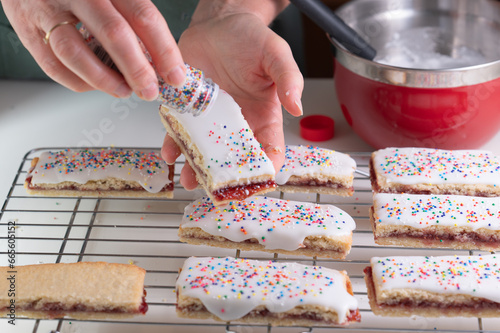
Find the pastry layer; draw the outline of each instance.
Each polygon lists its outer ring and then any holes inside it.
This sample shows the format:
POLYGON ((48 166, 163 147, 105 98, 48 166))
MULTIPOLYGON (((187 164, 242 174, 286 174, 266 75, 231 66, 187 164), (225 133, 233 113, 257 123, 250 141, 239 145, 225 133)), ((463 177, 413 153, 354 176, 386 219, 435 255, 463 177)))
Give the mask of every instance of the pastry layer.
POLYGON ((360 319, 357 301, 353 296, 351 283, 346 273, 317 266, 306 266, 294 263, 287 263, 228 258, 192 258, 187 259, 179 275, 176 286, 177 292, 177 314, 182 317, 195 318, 209 318, 225 321, 238 321, 258 323, 269 323, 273 325, 344 325, 360 319))
POLYGON ((102 262, 81 262, 77 263, 44 264, 21 266, 16 267, 14 271, 8 267, 0 267, 0 313, 5 316, 10 312, 11 300, 15 300, 15 315, 36 318, 61 318, 65 316, 82 319, 91 318, 121 317, 144 313, 148 310, 144 298, 145 294, 144 285, 145 270, 134 265, 118 264, 113 264, 102 262), (10 296, 8 291, 12 291, 10 296))
POLYGON ((276 181, 279 186, 279 190, 287 192, 300 192, 330 194, 345 196, 352 196, 354 192, 353 185, 353 174, 356 168, 356 163, 349 155, 326 149, 320 148, 313 146, 296 146, 286 145, 285 162, 276 177, 276 181))
POLYGON ((468 150, 443 150, 423 148, 386 148, 373 153, 370 163, 371 180, 374 191, 388 193, 431 194, 443 194, 481 196, 500 196, 500 157, 488 151, 468 150))
POLYGON ((170 112, 164 105, 160 109, 161 119, 168 133, 177 144, 193 169, 199 182, 216 205, 223 205, 232 200, 241 200, 253 195, 266 193, 274 190, 276 184, 274 178, 275 172, 271 161, 265 154, 242 115, 239 107, 227 93, 220 91, 210 110, 197 117, 187 114, 181 114, 175 111, 170 112))
POLYGON ((375 257, 371 259, 371 265, 365 269, 365 276, 370 304, 373 312, 378 315, 391 316, 405 316, 418 315, 432 317, 449 316, 492 317, 500 315, 500 259, 493 255, 485 256, 453 256, 431 257, 393 257, 383 258, 375 257))
POLYGON ((335 206, 276 199, 266 197, 256 196, 245 200, 230 202, 228 206, 222 207, 215 207, 207 196, 186 206, 179 230, 179 237, 181 241, 193 244, 200 244, 228 248, 235 248, 243 250, 259 250, 267 252, 337 258, 344 258, 349 253, 352 242, 352 232, 355 228, 355 222, 348 214, 335 206))
POLYGON ((303 181, 302 180, 298 180, 294 177, 292 177, 288 185, 279 185, 277 190, 290 193, 313 193, 333 195, 344 196, 352 196, 354 193, 354 187, 348 188, 344 188, 343 186, 329 182, 321 182, 317 180, 308 179, 303 181))
POLYGON ((49 196, 90 196, 111 197, 115 196, 138 197, 173 197, 174 178, 174 165, 168 166, 157 152, 151 151, 128 150, 116 148, 110 149, 92 149, 66 150, 42 153, 40 157, 34 158, 25 182, 25 187, 28 193, 49 196))
POLYGON ((371 210, 370 217, 376 243, 382 245, 396 245, 416 247, 436 247, 462 249, 476 249, 494 251, 500 247, 500 197, 491 198, 449 195, 420 195, 375 193, 373 199, 374 205, 371 210))
POLYGON ((223 248, 238 249, 244 251, 261 251, 271 253, 276 253, 290 255, 300 255, 312 257, 316 257, 338 259, 345 259, 349 252, 352 241, 352 236, 339 237, 336 239, 331 239, 327 237, 315 236, 307 236, 304 240, 301 248, 291 251, 280 249, 266 249, 263 245, 259 244, 259 240, 255 238, 248 239, 241 242, 235 242, 220 236, 215 236, 205 232, 199 228, 183 228, 179 233, 179 238, 181 242, 197 245, 213 246, 223 248))

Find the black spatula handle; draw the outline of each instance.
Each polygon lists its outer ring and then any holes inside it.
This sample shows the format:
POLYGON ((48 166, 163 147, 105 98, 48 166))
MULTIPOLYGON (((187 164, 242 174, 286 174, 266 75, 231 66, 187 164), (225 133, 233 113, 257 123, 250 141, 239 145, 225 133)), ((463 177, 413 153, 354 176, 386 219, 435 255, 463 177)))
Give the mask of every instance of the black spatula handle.
POLYGON ((376 55, 376 50, 371 46, 355 31, 349 26, 323 3, 319 0, 290 0, 297 8, 314 22, 323 30, 333 37, 349 51, 359 56, 372 61, 376 55))

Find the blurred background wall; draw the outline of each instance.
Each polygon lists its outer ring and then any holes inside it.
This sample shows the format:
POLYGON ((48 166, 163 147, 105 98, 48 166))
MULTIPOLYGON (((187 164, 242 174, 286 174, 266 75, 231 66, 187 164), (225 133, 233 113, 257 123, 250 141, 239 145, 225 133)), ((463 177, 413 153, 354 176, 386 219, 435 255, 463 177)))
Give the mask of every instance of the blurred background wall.
MULTIPOLYGON (((288 42, 291 47, 295 58, 304 76, 316 78, 325 77, 332 77, 333 73, 332 51, 328 40, 324 32, 319 28, 308 18, 302 14, 291 4, 273 23, 270 27, 288 42)), ((334 10, 351 0, 322 0, 330 9, 334 10)))

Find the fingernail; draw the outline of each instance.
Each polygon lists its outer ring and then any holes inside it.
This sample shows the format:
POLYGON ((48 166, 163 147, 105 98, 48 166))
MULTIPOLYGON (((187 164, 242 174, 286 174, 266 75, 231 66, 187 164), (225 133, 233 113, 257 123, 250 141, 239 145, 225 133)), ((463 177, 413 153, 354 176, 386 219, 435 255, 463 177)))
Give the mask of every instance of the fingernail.
POLYGON ((171 85, 176 87, 180 87, 183 86, 186 78, 185 67, 177 66, 176 66, 168 73, 165 79, 166 79, 167 83, 171 85))
POLYGON ((114 94, 116 97, 123 98, 128 98, 130 97, 132 93, 132 89, 124 82, 119 85, 119 87, 115 90, 114 94))
POLYGON ((300 99, 297 99, 296 98, 295 103, 299 109, 300 111, 300 115, 303 115, 303 108, 302 103, 300 99))
POLYGON ((141 98, 148 101, 152 101, 156 99, 158 96, 159 92, 159 88, 157 83, 152 83, 145 88, 146 89, 141 90, 140 95, 141 98))

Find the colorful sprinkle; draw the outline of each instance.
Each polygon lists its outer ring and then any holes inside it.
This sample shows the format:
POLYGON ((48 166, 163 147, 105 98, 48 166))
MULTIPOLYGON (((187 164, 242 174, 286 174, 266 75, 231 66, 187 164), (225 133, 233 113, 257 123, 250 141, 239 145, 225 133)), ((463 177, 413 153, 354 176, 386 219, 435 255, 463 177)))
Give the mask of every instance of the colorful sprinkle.
MULTIPOLYGON (((500 259, 495 255, 487 255, 483 256, 458 256, 424 257, 413 256, 409 257, 375 257, 370 260, 376 285, 385 290, 399 289, 403 288, 418 289, 436 293, 453 294, 461 294, 484 298, 496 302, 500 302, 500 259)), ((389 298, 391 294, 386 294, 389 298)))
POLYGON ((413 184, 421 182, 431 184, 455 183, 500 185, 500 158, 492 153, 487 151, 471 150, 446 150, 430 149, 408 148, 387 148, 376 152, 374 159, 374 166, 378 174, 382 174, 391 181, 406 184, 413 184))
POLYGON ((281 249, 293 251, 303 246, 304 239, 308 236, 320 236, 333 237, 351 234, 355 226, 355 222, 349 215, 333 205, 324 205, 284 200, 258 196, 255 196, 245 200, 230 202, 227 206, 217 207, 206 197, 196 201, 186 207, 184 216, 181 225, 181 229, 197 227, 210 234, 224 237, 235 242, 241 242, 247 239, 255 239, 267 249, 281 249))
POLYGON ((187 259, 176 283, 176 288, 180 294, 200 299, 208 310, 224 320, 232 320, 240 318, 259 305, 264 305, 270 312, 280 312, 287 311, 302 304, 311 304, 335 309, 339 316, 339 321, 343 322, 351 311, 357 309, 358 304, 355 298, 346 291, 344 277, 339 271, 318 266, 306 266, 294 263, 227 258, 191 258, 187 259))
POLYGON ((500 197, 481 197, 450 195, 429 195, 395 194, 378 193, 374 195, 374 215, 378 223, 392 225, 401 225, 410 226, 414 228, 420 228, 431 227, 436 225, 458 227, 466 227, 475 230, 480 228, 484 228, 492 230, 500 230, 500 197))

